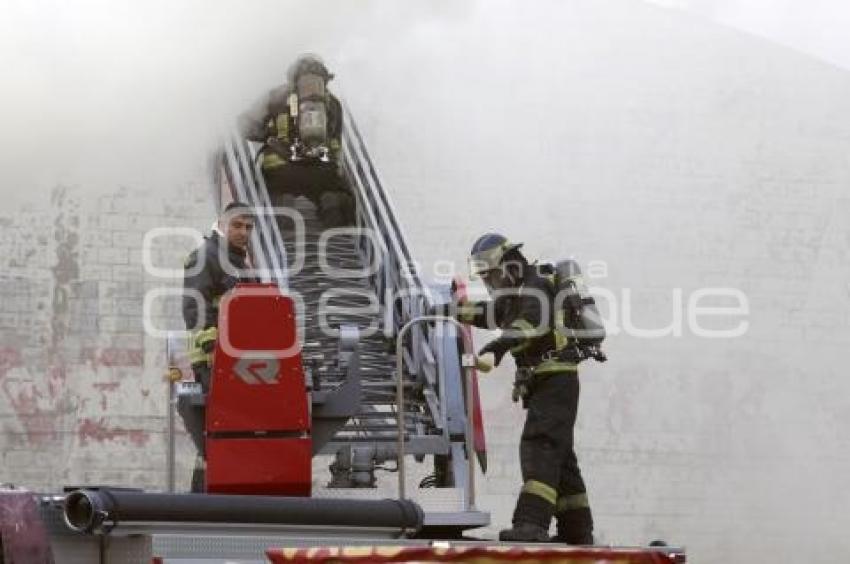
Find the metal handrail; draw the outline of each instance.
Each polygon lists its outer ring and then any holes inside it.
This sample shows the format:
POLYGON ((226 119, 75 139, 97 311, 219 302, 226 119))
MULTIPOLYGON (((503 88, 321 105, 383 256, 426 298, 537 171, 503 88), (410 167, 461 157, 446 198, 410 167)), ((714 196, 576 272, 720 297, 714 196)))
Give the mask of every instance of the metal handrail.
POLYGON ((257 209, 258 214, 255 220, 256 228, 252 235, 253 251, 259 267, 265 271, 261 277, 264 281, 275 282, 284 291, 288 285, 287 263, 285 246, 275 217, 268 214, 273 211, 265 184, 262 180, 262 174, 249 153, 247 142, 234 131, 225 145, 224 156, 231 173, 232 180, 230 184, 231 196, 248 204, 257 209))
MULTIPOLYGON (((472 384, 472 369, 474 362, 471 354, 464 353, 462 362, 464 377, 466 424, 465 445, 468 467, 466 506, 467 511, 475 511, 475 472, 473 451, 474 447, 473 440, 473 412, 474 408, 472 384)), ((403 358, 401 351, 404 336, 409 329, 417 323, 433 321, 448 322, 463 330, 463 325, 452 317, 433 315, 425 315, 410 320, 401 329, 398 334, 396 346, 396 359, 397 365, 396 382, 397 409, 399 414, 403 413, 404 392, 403 379, 403 358)), ((397 417, 398 427, 397 461, 398 467, 398 499, 405 499, 405 437, 403 416, 397 417)))
MULTIPOLYGON (((353 190, 359 198, 362 210, 360 218, 373 233, 379 236, 380 248, 376 249, 381 258, 378 276, 385 287, 384 292, 379 298, 384 308, 393 313, 390 326, 384 328, 388 335, 394 334, 398 339, 398 330, 408 317, 416 317, 433 299, 429 288, 423 284, 413 266, 408 246, 394 213, 392 206, 366 150, 364 142, 348 110, 345 123, 350 127, 344 130, 343 141, 343 155, 353 190), (399 298, 401 307, 400 315, 395 314, 394 298, 399 298)), ((427 327, 415 335, 414 341, 405 349, 410 358, 409 367, 411 372, 417 374, 435 374, 435 369, 425 370, 426 365, 434 364, 438 353, 437 347, 427 327)), ((446 426, 445 413, 440 420, 434 419, 439 428, 446 426)))
POLYGON ((167 401, 167 410, 166 451, 166 482, 167 492, 175 492, 175 460, 176 456, 175 429, 176 425, 175 408, 174 384, 171 378, 171 370, 177 367, 175 356, 173 332, 169 332, 166 341, 166 360, 168 367, 168 383, 166 387, 167 401))
POLYGON ((396 268, 392 270, 399 276, 398 282, 406 282, 405 286, 414 290, 413 294, 422 296, 430 302, 432 301, 430 291, 421 281, 413 266, 413 261, 409 251, 409 247, 395 216, 395 212, 366 150, 365 143, 350 113, 346 107, 346 120, 356 140, 355 145, 346 127, 343 138, 344 144, 348 148, 349 158, 357 169, 351 171, 356 182, 363 185, 363 194, 372 212, 372 217, 378 216, 378 220, 373 228, 381 234, 387 253, 395 262, 396 268), (369 190, 364 190, 368 186, 369 190))
MULTIPOLYGON (((397 257, 401 259, 409 266, 412 261, 413 263, 407 242, 397 222, 395 210, 378 176, 377 171, 368 154, 365 143, 354 120, 347 106, 345 106, 345 123, 349 124, 357 143, 352 143, 346 127, 344 131, 344 139, 350 143, 352 149, 359 149, 360 156, 358 163, 365 163, 367 168, 362 171, 373 188, 374 204, 382 218, 382 224, 387 226, 387 232, 397 257)), ((409 276, 415 281, 417 286, 423 286, 416 273, 411 271, 409 276)))

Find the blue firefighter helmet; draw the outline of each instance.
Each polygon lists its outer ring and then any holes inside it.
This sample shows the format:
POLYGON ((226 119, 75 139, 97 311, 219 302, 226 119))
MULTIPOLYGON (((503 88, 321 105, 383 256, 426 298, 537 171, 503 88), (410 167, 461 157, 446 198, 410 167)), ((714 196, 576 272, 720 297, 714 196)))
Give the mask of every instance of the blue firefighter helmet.
POLYGON ((478 238, 473 245, 470 254, 470 261, 472 272, 480 275, 492 270, 498 269, 506 255, 511 251, 516 250, 522 247, 522 243, 513 243, 504 236, 497 233, 487 233, 478 238))

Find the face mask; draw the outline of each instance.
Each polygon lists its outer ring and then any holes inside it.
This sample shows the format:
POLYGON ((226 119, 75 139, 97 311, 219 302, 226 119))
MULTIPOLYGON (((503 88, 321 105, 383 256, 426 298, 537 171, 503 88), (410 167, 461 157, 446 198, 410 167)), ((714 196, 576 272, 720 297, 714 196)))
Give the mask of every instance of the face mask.
POLYGON ((490 270, 480 274, 483 281, 487 289, 491 294, 495 291, 501 289, 513 287, 516 281, 514 277, 509 273, 507 269, 503 267, 504 268, 490 270))

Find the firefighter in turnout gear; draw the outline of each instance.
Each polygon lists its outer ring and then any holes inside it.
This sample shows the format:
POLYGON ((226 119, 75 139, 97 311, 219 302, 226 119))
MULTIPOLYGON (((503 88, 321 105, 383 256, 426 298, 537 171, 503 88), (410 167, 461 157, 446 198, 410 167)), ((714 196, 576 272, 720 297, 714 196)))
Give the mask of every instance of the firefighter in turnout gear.
POLYGON ((517 370, 513 398, 522 401, 527 413, 520 444, 520 456, 523 484, 512 519, 512 528, 500 532, 500 541, 550 541, 548 531, 553 515, 557 520, 557 536, 552 540, 573 544, 593 544, 593 523, 585 486, 578 465, 573 442, 579 394, 578 363, 582 358, 555 326, 556 287, 551 271, 529 263, 520 252, 521 244, 510 243, 503 235, 490 233, 478 238, 471 251, 471 268, 484 280, 492 299, 481 303, 462 303, 450 307, 458 320, 481 328, 502 330, 501 335, 478 351, 483 365, 498 365, 504 355, 510 351, 515 360, 517 370))
POLYGON ((261 143, 260 158, 264 178, 274 204, 279 206, 284 195, 305 196, 314 204, 323 223, 329 227, 353 224, 354 218, 354 201, 341 172, 341 144, 343 113, 341 103, 327 88, 327 84, 333 77, 319 57, 312 55, 303 55, 296 60, 287 72, 287 83, 273 90, 240 118, 240 128, 245 138, 261 143))
MULTIPOLYGON (((187 329, 190 333, 189 346, 189 358, 194 375, 205 396, 209 391, 211 379, 213 354, 217 337, 218 305, 223 295, 239 282, 257 281, 243 275, 247 265, 249 243, 254 224, 254 213, 245 203, 233 202, 226 207, 217 227, 204 241, 201 246, 189 254, 184 264, 184 291, 182 311, 187 329)), ((198 452, 192 479, 192 491, 203 491, 204 477, 204 446, 205 412, 203 405, 191 405, 187 402, 178 402, 178 410, 198 452)))

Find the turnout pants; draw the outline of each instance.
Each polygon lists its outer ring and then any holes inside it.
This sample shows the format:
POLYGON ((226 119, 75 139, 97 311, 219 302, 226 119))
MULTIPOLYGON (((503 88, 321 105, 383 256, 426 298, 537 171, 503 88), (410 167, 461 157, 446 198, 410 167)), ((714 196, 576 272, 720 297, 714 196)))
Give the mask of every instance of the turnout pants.
MULTIPOLYGON (((202 492, 204 488, 205 446, 205 405, 194 405, 185 397, 178 400, 177 405, 177 411, 184 423, 186 429, 197 451, 197 456, 192 476, 191 491, 196 492, 202 492)), ((210 388, 211 368, 208 364, 197 364, 192 366, 196 382, 200 383, 205 399, 210 388)))
POLYGON ((520 448, 521 471, 524 484, 517 503, 513 518, 514 525, 524 522, 534 524, 547 529, 554 514, 557 519, 559 540, 573 544, 592 544, 593 523, 585 486, 578 465, 573 442, 579 395, 579 383, 577 371, 541 376, 537 376, 527 404, 527 416, 521 437, 520 448))
MULTIPOLYGON (((177 401, 177 410, 183 421, 187 432, 190 436, 197 451, 200 456, 204 457, 205 451, 204 447, 205 431, 205 405, 194 405, 187 401, 177 401)), ((191 366, 195 376, 195 381, 200 383, 203 392, 205 396, 209 393, 211 371, 210 366, 205 364, 199 364, 191 366)))
POLYGON ((328 163, 318 165, 303 163, 288 163, 279 167, 264 171, 264 178, 274 205, 282 205, 282 195, 303 196, 310 200, 317 209, 317 214, 325 227, 340 227, 354 224, 355 214, 355 202, 350 190, 336 169, 336 165, 328 163))

